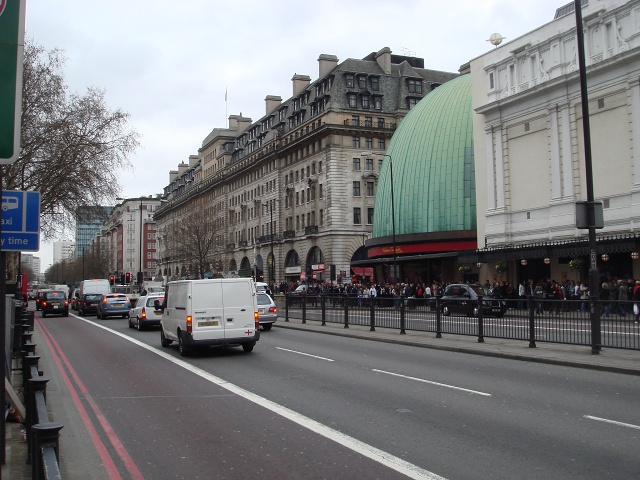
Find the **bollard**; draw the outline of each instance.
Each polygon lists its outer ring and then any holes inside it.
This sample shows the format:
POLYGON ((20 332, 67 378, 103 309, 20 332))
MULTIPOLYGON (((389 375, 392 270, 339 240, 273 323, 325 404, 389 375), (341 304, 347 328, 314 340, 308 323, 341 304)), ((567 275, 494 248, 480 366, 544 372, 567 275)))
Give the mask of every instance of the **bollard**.
POLYGON ((405 311, 406 307, 405 302, 405 297, 401 296, 400 299, 400 334, 406 334, 405 327, 405 311))
POLYGON ((322 326, 326 326, 326 299, 324 294, 322 294, 321 299, 321 324, 322 326))
POLYGON ((370 300, 370 331, 375 331, 375 305, 376 297, 371 297, 370 300))
POLYGON ((483 343, 484 341, 483 324, 483 302, 482 304, 483 297, 484 296, 480 295, 477 300, 478 304, 478 343, 483 343))
POLYGON ((35 318, 35 312, 32 310, 28 311, 24 311, 20 317, 23 322, 23 323, 27 323, 32 330, 34 328, 35 318))
MULTIPOLYGON (((40 422, 37 404, 38 403, 36 398, 38 393, 42 393, 46 401, 46 385, 49 380, 44 378, 37 378, 35 379, 29 379, 26 383, 25 387, 27 392, 26 401, 26 431, 27 435, 28 451, 26 463, 28 464, 32 464, 32 454, 33 440, 31 432, 31 427, 40 422)), ((45 408, 45 416, 44 420, 48 420, 48 415, 45 408)))
POLYGON ((307 299, 307 295, 305 294, 306 295, 301 295, 302 297, 302 324, 306 324, 306 311, 307 299))
POLYGON ((35 355, 24 355, 22 361, 22 366, 23 384, 27 385, 27 382, 30 378, 30 374, 31 368, 35 366, 37 369, 39 360, 42 357, 35 355))
POLYGON ((31 427, 33 438, 33 443, 30 449, 31 456, 34 460, 32 463, 32 479, 40 479, 45 478, 44 471, 53 469, 55 471, 55 466, 49 465, 45 465, 42 458, 42 450, 48 447, 53 448, 55 452, 55 462, 59 465, 59 433, 63 426, 62 424, 52 423, 39 423, 31 427))
POLYGON ((435 297, 436 319, 436 338, 442 338, 441 312, 440 299, 442 297, 435 297))
POLYGON ((349 319, 348 304, 349 304, 347 295, 345 293, 344 302, 344 327, 345 329, 349 328, 349 319))
POLYGON ((535 323, 533 295, 527 295, 527 305, 529 317, 529 348, 536 348, 535 323))

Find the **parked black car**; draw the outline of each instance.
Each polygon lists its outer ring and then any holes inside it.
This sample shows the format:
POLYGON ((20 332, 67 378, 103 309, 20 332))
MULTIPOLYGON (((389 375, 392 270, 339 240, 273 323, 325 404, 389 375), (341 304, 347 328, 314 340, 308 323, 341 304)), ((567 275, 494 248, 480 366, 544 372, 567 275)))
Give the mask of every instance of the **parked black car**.
POLYGON ((469 316, 478 316, 479 308, 478 297, 482 295, 482 308, 483 316, 489 316, 502 317, 505 313, 507 309, 506 302, 495 298, 491 295, 491 290, 480 285, 464 284, 451 284, 446 287, 441 302, 441 307, 443 315, 462 314, 469 316))
POLYGON ((69 304, 65 292, 54 290, 43 293, 40 302, 40 309, 42 312, 42 317, 45 317, 49 314, 54 314, 67 317, 69 313, 69 304))
POLYGON ((84 294, 77 302, 79 316, 84 316, 88 314, 97 314, 97 307, 101 300, 102 294, 94 294, 84 294))

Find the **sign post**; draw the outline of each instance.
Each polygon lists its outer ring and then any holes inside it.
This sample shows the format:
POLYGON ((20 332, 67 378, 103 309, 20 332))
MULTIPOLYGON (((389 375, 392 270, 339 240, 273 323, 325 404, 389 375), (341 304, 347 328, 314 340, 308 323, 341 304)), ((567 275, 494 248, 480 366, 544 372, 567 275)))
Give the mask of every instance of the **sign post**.
POLYGON ((40 225, 40 192, 6 191, 2 191, 0 251, 39 251, 40 225))
POLYGON ((25 21, 25 6, 26 0, 0 0, 0 63, 1 67, 0 72, 0 165, 9 165, 15 163, 19 155, 20 149, 20 136, 24 45, 25 21))

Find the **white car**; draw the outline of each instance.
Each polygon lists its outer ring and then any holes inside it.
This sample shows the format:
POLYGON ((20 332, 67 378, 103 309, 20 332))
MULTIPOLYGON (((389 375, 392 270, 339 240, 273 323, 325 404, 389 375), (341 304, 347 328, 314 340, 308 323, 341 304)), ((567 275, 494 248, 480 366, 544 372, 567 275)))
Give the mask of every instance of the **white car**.
POLYGON ((130 309, 128 322, 130 328, 136 328, 140 331, 149 327, 156 326, 160 326, 160 322, 162 315, 162 310, 154 308, 157 300, 161 305, 164 300, 164 292, 158 292, 156 293, 151 293, 145 296, 140 296, 135 304, 135 306, 130 309))

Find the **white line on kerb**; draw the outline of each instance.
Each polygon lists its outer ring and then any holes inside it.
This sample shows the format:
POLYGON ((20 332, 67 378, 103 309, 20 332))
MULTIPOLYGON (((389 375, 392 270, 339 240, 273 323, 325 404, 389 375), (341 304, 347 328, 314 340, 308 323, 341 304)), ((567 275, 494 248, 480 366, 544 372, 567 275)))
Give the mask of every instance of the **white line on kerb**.
POLYGON ((443 387, 457 390, 479 395, 486 396, 491 396, 491 394, 455 386, 436 382, 414 377, 404 375, 386 371, 375 369, 371 369, 375 372, 382 373, 402 378, 435 385, 443 387))
POLYGON ((612 420, 601 418, 588 415, 585 415, 584 418, 602 422, 635 429, 640 429, 640 426, 612 420))
POLYGON ((446 478, 412 464, 336 430, 260 396, 239 387, 173 356, 157 348, 148 345, 133 338, 104 326, 74 315, 78 319, 105 330, 137 345, 205 379, 210 382, 275 413, 303 427, 308 429, 387 467, 413 479, 446 480, 446 478))
POLYGON ((331 362, 335 362, 333 361, 335 360, 327 358, 314 355, 297 351, 292 350, 280 347, 275 347, 276 349, 285 351, 315 358, 331 362))

